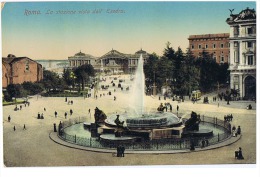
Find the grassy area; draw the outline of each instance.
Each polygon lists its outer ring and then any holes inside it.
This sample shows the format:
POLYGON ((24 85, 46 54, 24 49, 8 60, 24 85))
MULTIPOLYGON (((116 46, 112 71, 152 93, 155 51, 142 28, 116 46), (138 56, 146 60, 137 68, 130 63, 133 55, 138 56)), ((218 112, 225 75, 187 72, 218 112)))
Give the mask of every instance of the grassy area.
POLYGON ((85 91, 80 91, 82 92, 75 91, 71 91, 65 90, 64 92, 60 92, 52 93, 54 92, 49 92, 42 94, 42 96, 49 97, 82 97, 82 96, 87 94, 89 92, 85 91))
POLYGON ((23 104, 24 102, 24 100, 18 100, 15 102, 9 102, 3 101, 3 106, 13 105, 18 104, 23 104))

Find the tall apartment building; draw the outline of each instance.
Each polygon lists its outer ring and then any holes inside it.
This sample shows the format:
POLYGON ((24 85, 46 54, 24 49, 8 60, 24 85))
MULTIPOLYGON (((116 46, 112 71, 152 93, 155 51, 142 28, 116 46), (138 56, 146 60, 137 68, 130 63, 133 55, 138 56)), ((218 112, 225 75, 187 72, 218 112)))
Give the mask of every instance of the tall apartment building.
POLYGON ((226 21, 229 26, 230 24, 230 62, 229 66, 230 74, 230 88, 239 89, 240 97, 245 98, 255 98, 256 94, 256 13, 254 9, 248 9, 243 10, 238 14, 230 14, 230 16, 226 21))
POLYGON ((229 59, 229 33, 221 33, 219 34, 210 34, 194 35, 190 35, 188 39, 189 41, 189 47, 191 51, 195 57, 200 57, 203 51, 207 52, 215 59, 217 63, 228 63, 229 59))

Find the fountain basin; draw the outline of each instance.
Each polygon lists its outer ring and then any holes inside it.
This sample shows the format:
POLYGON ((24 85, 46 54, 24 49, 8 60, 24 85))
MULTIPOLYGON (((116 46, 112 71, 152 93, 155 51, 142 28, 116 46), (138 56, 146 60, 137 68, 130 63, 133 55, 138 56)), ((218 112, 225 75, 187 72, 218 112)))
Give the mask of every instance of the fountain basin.
MULTIPOLYGON (((155 112, 153 113, 145 113, 140 116, 136 116, 130 115, 126 113, 120 114, 119 120, 122 122, 123 120, 124 122, 124 127, 128 128, 129 129, 146 129, 157 128, 174 127, 178 127, 182 125, 182 120, 179 118, 174 114, 170 112, 155 112)), ((114 126, 116 126, 115 122, 114 122, 117 116, 116 114, 112 114, 105 120, 105 124, 108 126, 116 127, 114 126)))

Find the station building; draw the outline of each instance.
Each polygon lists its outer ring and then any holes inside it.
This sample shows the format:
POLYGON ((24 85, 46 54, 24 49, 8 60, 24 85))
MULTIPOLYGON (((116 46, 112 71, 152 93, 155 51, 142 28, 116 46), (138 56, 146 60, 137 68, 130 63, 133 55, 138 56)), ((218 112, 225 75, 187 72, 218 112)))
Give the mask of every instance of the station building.
POLYGON ((231 13, 229 18, 227 18, 226 22, 230 27, 230 61, 229 65, 230 75, 230 88, 239 90, 240 97, 247 99, 251 99, 256 97, 256 13, 254 9, 248 9, 243 10, 238 14, 233 14, 231 13))
POLYGON ((91 64, 94 68, 95 70, 100 71, 110 72, 115 74, 118 73, 133 73, 136 69, 141 53, 145 62, 147 58, 148 58, 150 54, 143 50, 142 49, 138 51, 133 54, 125 54, 113 49, 112 50, 108 52, 100 57, 95 57, 89 54, 82 53, 81 51, 73 56, 72 57, 68 57, 69 63, 70 68, 72 68, 80 66, 84 64, 91 64))

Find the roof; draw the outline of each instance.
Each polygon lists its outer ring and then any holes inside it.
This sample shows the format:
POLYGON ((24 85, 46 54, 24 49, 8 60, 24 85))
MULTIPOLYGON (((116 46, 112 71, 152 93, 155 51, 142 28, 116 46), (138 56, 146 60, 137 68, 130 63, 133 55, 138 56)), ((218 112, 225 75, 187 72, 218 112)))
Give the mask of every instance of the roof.
POLYGON ((40 65, 42 65, 33 60, 27 57, 15 57, 14 55, 10 56, 8 54, 8 57, 3 57, 2 60, 4 62, 10 64, 14 63, 20 60, 25 59, 29 60, 38 64, 40 65))
POLYGON ((247 8, 243 10, 238 14, 230 14, 230 18, 227 18, 226 22, 229 23, 235 22, 248 21, 255 21, 256 19, 256 11, 253 9, 251 9, 247 8))
POLYGON ((67 58, 71 60, 80 58, 83 59, 95 59, 97 58, 89 54, 86 54, 80 51, 80 52, 77 53, 73 56, 67 58))
POLYGON ((190 35, 188 39, 190 40, 191 39, 199 39, 203 38, 203 39, 218 38, 229 38, 229 33, 219 33, 217 34, 208 34, 194 35, 190 35))
POLYGON ((110 58, 114 58, 127 59, 126 55, 117 51, 117 50, 112 49, 112 50, 107 53, 99 58, 100 59, 110 58))

